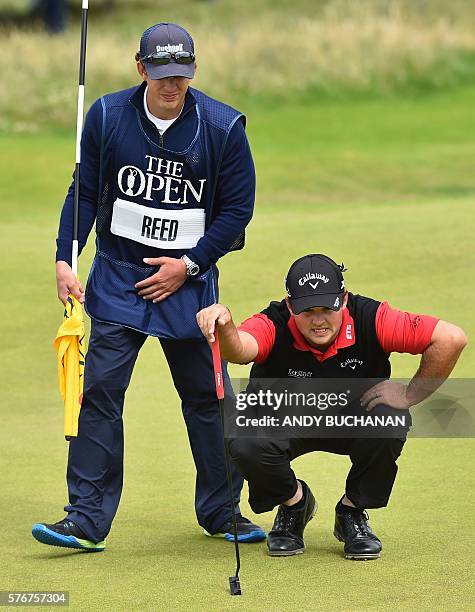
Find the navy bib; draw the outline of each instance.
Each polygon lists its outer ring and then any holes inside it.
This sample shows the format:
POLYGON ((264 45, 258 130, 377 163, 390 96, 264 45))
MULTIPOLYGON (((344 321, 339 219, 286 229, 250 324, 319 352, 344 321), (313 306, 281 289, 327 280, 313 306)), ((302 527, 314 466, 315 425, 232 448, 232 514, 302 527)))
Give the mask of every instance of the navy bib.
POLYGON ((103 125, 101 160, 101 199, 98 204, 96 254, 87 284, 86 299, 87 312, 93 318, 134 328, 147 334, 172 339, 203 338, 194 318, 199 310, 217 301, 217 268, 212 266, 197 277, 188 279, 180 289, 160 303, 154 304, 138 295, 135 284, 155 273, 158 269, 145 266, 143 257, 179 257, 195 245, 206 230, 212 217, 213 201, 221 160, 229 131, 242 114, 194 90, 190 90, 197 104, 186 112, 196 113, 197 120, 184 150, 176 151, 162 147, 158 130, 151 130, 149 122, 129 100, 138 88, 102 97, 103 125))

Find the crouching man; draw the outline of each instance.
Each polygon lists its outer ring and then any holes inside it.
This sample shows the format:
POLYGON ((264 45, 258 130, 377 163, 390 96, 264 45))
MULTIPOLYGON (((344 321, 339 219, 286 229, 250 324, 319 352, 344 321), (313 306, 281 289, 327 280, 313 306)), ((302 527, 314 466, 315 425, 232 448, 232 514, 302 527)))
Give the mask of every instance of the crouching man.
MULTIPOLYGON (((449 376, 467 342, 464 332, 457 326, 430 316, 409 313, 391 308, 387 302, 381 302, 346 291, 343 276, 344 268, 325 255, 306 255, 293 263, 286 278, 287 297, 279 302, 274 301, 265 309, 236 327, 228 308, 218 303, 200 311, 196 318, 205 337, 213 343, 216 323, 219 329, 222 358, 238 365, 253 362, 250 379, 287 378, 300 371, 313 378, 376 378, 384 380, 366 391, 360 397, 361 415, 399 411, 409 414, 409 408, 425 399, 449 376), (418 370, 408 385, 389 380, 391 368, 389 359, 391 352, 422 354, 418 370)), ((349 559, 374 559, 380 556, 382 543, 369 527, 366 509, 386 507, 398 469, 396 463, 405 442, 405 437, 367 438, 280 438, 239 437, 230 439, 230 453, 249 485, 249 503, 256 514, 279 508, 267 542, 270 556, 286 556, 305 552, 303 530, 316 511, 317 503, 308 485, 295 477, 290 461, 301 455, 317 450, 349 456, 352 462, 344 493, 336 505, 334 534, 344 545, 344 556, 349 559)))

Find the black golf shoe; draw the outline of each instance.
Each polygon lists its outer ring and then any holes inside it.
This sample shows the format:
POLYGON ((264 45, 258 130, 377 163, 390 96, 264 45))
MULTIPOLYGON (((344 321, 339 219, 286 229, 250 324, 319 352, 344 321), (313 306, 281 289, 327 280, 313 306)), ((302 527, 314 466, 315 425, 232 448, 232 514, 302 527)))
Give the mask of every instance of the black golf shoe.
POLYGON ((344 554, 347 559, 360 560, 366 560, 379 558, 382 547, 381 542, 373 532, 368 522, 369 518, 366 511, 344 505, 339 501, 335 509, 335 521, 334 534, 337 539, 344 543, 344 554))
POLYGON ((270 556, 287 556, 304 553, 305 547, 303 533, 307 524, 313 517, 317 510, 317 503, 311 491, 303 481, 300 481, 303 487, 304 499, 304 504, 302 509, 294 509, 283 504, 279 506, 272 530, 268 533, 268 551, 270 556))
POLYGON ((78 549, 88 552, 102 552, 105 548, 105 540, 96 543, 88 539, 82 530, 72 521, 66 518, 54 524, 38 523, 32 526, 32 534, 35 539, 41 543, 53 546, 78 549))
MULTIPOLYGON (((266 532, 259 526, 253 523, 248 519, 237 513, 236 517, 237 533, 239 542, 246 543, 259 542, 265 540, 267 536, 266 532)), ((204 529, 204 534, 211 537, 222 538, 226 539, 228 541, 234 542, 234 533, 232 521, 231 519, 221 526, 216 533, 212 534, 205 530, 204 529)))

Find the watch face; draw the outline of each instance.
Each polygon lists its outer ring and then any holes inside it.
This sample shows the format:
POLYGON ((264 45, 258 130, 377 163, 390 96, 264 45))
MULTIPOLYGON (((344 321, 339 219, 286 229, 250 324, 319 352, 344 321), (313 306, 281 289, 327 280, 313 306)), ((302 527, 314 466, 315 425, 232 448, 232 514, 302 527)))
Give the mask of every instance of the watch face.
POLYGON ((191 265, 189 267, 189 271, 191 276, 194 276, 198 274, 200 269, 198 265, 196 263, 192 262, 191 261, 191 265))
POLYGON ((185 263, 187 271, 188 276, 194 276, 198 274, 200 270, 199 266, 189 258, 187 256, 183 256, 182 258, 185 263))

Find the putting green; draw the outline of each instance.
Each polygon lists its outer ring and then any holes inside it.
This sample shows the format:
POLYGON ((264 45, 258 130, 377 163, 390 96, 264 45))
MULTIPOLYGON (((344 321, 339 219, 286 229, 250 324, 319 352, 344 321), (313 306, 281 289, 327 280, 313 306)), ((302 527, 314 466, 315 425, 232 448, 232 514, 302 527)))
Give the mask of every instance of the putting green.
MULTIPOLYGON (((307 553, 295 558, 267 558, 265 544, 242 546, 242 598, 230 598, 227 577, 234 572, 232 544, 204 537, 193 519, 194 471, 178 403, 157 342, 150 338, 141 352, 125 404, 125 483, 121 505, 104 554, 90 555, 42 546, 28 534, 34 521, 60 519, 66 502, 65 475, 67 446, 62 437, 62 410, 56 383, 56 366, 51 342, 63 314, 55 295, 53 265, 56 218, 72 167, 74 147, 72 140, 60 135, 0 139, 2 230, 0 249, 4 289, 0 306, 2 371, 0 440, 3 461, 0 511, 3 523, 0 568, 1 590, 69 590, 72 610, 210 610, 253 609, 442 611, 471 609, 473 544, 469 521, 472 511, 473 440, 410 439, 399 462, 400 470, 388 509, 371 512, 371 524, 384 543, 382 559, 369 562, 347 562, 332 534, 333 507, 342 492, 349 459, 316 453, 296 460, 294 468, 313 488, 321 507, 306 531, 307 553)), ((349 290, 388 300, 395 306, 437 315, 461 325, 470 337, 474 332, 473 291, 473 199, 475 184, 470 167, 475 151, 469 126, 473 127, 473 91, 466 90, 411 103, 398 100, 352 104, 310 105, 268 113, 249 107, 249 133, 256 159, 258 184, 257 213, 248 233, 247 250, 226 257, 221 267, 221 296, 240 320, 283 294, 283 278, 291 260, 306 252, 325 252, 346 263, 349 290), (294 118, 291 131, 282 129, 294 118)), ((418 357, 394 356, 394 372, 402 377, 416 371, 418 357)), ((471 376, 475 358, 469 345, 454 375, 471 376)), ((245 500, 242 511, 269 530, 274 514, 252 515, 245 500)), ((84 278, 93 249, 89 244, 80 266, 84 278)), ((248 369, 232 366, 232 375, 243 376, 248 369)))

